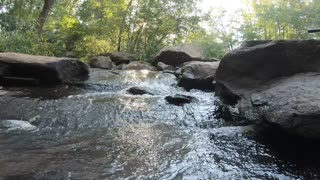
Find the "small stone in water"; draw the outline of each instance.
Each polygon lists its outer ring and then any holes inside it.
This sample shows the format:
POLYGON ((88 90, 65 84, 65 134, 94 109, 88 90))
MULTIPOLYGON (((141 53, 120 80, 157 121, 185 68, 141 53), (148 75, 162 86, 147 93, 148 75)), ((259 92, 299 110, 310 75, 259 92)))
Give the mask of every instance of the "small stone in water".
POLYGON ((187 103, 190 103, 194 98, 190 96, 180 95, 177 95, 173 96, 169 96, 165 97, 165 100, 169 103, 174 105, 181 106, 187 103))
POLYGON ((130 94, 137 95, 141 95, 148 94, 153 95, 153 94, 148 92, 145 90, 138 87, 132 87, 128 89, 128 91, 130 94))
POLYGON ((209 139, 212 140, 216 139, 215 138, 215 135, 212 133, 209 134, 209 139))

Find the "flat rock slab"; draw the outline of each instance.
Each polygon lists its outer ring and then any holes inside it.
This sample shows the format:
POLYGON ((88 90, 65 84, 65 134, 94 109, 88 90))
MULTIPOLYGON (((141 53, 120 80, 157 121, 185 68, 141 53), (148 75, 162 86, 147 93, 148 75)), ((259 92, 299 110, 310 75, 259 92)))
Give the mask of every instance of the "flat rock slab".
POLYGON ((15 53, 0 53, 0 84, 10 84, 19 85, 25 82, 29 84, 49 84, 68 83, 78 81, 82 81, 87 79, 89 74, 89 67, 84 63, 79 60, 74 58, 63 57, 59 57, 38 56, 25 54, 15 53))
POLYGON ((33 125, 26 121, 18 120, 0 120, 0 132, 8 132, 25 131, 33 131, 37 130, 37 127, 33 125))

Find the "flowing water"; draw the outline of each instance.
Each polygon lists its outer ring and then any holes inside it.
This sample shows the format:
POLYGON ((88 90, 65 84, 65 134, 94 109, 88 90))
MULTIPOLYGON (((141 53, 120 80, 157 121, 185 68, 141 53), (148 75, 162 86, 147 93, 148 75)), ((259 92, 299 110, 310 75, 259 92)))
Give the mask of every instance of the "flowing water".
POLYGON ((219 118, 216 114, 218 101, 213 92, 205 92, 194 90, 188 92, 176 87, 176 78, 171 74, 146 71, 119 71, 115 72, 99 70, 92 70, 90 79, 84 84, 49 87, 3 87, 0 91, 0 120, 21 120, 28 121, 37 126, 37 130, 29 131, 0 131, 0 179, 131 179, 282 179, 319 179, 320 168, 319 148, 314 147, 314 142, 304 142, 303 146, 297 140, 270 133, 260 134, 251 126, 242 126, 238 123, 219 118), (195 97, 191 103, 179 107, 166 102, 165 97, 178 94, 195 97), (153 95, 130 95, 127 89, 134 86, 148 90, 153 95))

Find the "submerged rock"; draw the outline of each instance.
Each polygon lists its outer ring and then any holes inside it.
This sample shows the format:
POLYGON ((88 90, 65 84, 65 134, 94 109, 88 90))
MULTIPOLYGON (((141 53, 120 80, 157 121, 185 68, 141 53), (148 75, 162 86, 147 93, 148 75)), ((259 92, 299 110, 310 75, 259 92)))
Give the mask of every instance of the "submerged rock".
POLYGON ((110 58, 111 57, 100 56, 96 56, 92 58, 91 58, 89 63, 90 65, 90 67, 94 68, 109 69, 109 70, 114 68, 115 66, 110 58))
POLYGON ((156 57, 153 63, 152 63, 155 67, 159 62, 176 67, 181 66, 183 63, 193 61, 201 61, 205 60, 202 47, 200 45, 196 44, 181 44, 183 45, 178 45, 162 49, 156 57))
POLYGON ((0 120, 0 132, 7 132, 24 131, 32 131, 37 130, 37 127, 33 125, 32 126, 29 122, 20 120, 0 120))
POLYGON ((181 106, 185 104, 190 103, 194 100, 194 98, 190 96, 182 95, 176 94, 178 95, 173 96, 169 96, 165 97, 165 99, 169 104, 178 105, 176 106, 181 106))
POLYGON ((214 83, 213 83, 215 75, 216 69, 217 69, 219 65, 219 61, 215 62, 203 62, 196 61, 188 63, 178 70, 176 73, 179 77, 178 86, 184 87, 187 90, 193 89, 208 90, 214 90, 214 83))
POLYGON ((319 76, 320 68, 320 41, 314 40, 305 40, 303 41, 267 41, 249 42, 237 49, 227 54, 222 60, 216 74, 216 94, 224 99, 228 103, 232 104, 239 103, 239 111, 241 116, 253 121, 266 121, 270 123, 278 125, 289 132, 311 138, 320 138, 320 102, 320 84, 319 76))
POLYGON ((55 84, 63 82, 70 82, 86 80, 88 78, 89 70, 88 66, 84 63, 77 59, 71 58, 62 57, 58 58, 56 57, 38 56, 23 54, 15 53, 0 53, 0 84, 10 84, 19 85, 24 83, 24 82, 32 84, 55 84))
POLYGON ((130 94, 137 95, 142 95, 146 94, 153 95, 153 94, 144 89, 143 89, 139 87, 132 87, 128 89, 128 91, 130 94))

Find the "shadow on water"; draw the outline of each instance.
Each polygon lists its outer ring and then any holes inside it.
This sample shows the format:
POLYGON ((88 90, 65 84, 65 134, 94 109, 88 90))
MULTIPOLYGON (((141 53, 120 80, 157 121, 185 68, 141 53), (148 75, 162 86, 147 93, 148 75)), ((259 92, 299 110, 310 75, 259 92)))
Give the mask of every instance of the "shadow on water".
POLYGON ((84 84, 50 87, 2 87, 5 92, 0 97, 0 120, 15 119, 27 121, 37 126, 38 130, 30 132, 18 131, 9 133, 0 131, 0 179, 110 179, 256 179, 318 179, 320 172, 319 141, 311 141, 286 135, 282 132, 275 129, 262 131, 257 127, 231 120, 231 116, 221 116, 216 112, 221 110, 219 103, 213 93, 194 90, 188 92, 175 86, 177 81, 173 75, 147 71, 120 71, 116 73, 98 70, 93 70, 92 75, 88 81, 84 84), (194 98, 191 102, 178 106, 167 103, 164 97, 177 95, 194 98), (130 87, 138 87, 150 91, 152 95, 133 95, 127 92, 130 87))
POLYGON ((295 170, 298 171, 310 168, 310 172, 306 177, 306 179, 315 179, 319 178, 320 162, 320 140, 312 139, 307 139, 303 137, 291 134, 282 130, 281 128, 273 125, 271 125, 264 129, 260 129, 258 134, 256 136, 256 141, 264 145, 278 156, 278 158, 289 163, 293 165, 295 170))

